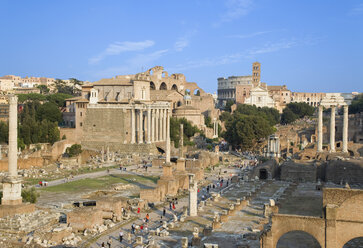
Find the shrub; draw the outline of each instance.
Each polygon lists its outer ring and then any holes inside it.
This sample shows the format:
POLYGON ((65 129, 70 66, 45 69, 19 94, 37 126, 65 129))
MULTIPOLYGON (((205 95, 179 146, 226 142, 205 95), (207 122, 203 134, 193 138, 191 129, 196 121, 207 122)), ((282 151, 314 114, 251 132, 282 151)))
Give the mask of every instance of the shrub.
POLYGON ((82 152, 81 145, 77 144, 76 144, 72 145, 73 146, 67 148, 66 151, 67 154, 71 157, 77 156, 82 152))
POLYGON ((36 191, 34 187, 33 187, 29 189, 23 189, 21 193, 22 199, 23 197, 23 202, 25 202, 36 203, 38 196, 39 198, 39 193, 37 192, 36 191))

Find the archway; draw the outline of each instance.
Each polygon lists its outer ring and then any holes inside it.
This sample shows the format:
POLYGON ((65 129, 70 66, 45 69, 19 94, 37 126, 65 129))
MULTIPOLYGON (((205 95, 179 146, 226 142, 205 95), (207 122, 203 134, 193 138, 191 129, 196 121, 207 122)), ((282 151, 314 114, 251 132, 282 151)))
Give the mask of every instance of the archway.
POLYGON ((167 86, 165 82, 162 82, 159 88, 159 90, 167 90, 167 86))
POLYGON ((186 89, 185 91, 185 95, 190 95, 191 94, 191 90, 190 89, 186 89))
POLYGON ((150 90, 155 90, 156 88, 154 83, 152 82, 150 82, 150 90))
POLYGON ((173 84, 171 89, 174 90, 178 91, 177 85, 175 84, 173 84))
POLYGON ((363 237, 360 237, 352 239, 351 240, 344 244, 343 248, 354 248, 363 247, 363 237))
POLYGON ((195 97, 196 96, 200 96, 200 90, 199 89, 195 89, 194 92, 195 97))
POLYGON ((263 179, 264 180, 268 179, 268 173, 266 169, 260 169, 259 172, 259 179, 263 179))
POLYGON ((321 248, 320 244, 319 243, 313 236, 308 233, 301 231, 291 231, 281 236, 276 246, 276 248, 321 248))

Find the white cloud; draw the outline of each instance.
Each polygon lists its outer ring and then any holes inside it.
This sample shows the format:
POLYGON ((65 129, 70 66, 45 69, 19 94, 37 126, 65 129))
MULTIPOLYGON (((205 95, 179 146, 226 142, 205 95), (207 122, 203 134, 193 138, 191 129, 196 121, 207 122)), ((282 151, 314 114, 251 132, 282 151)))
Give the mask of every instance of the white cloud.
POLYGON ((287 49, 297 46, 301 44, 308 44, 305 42, 298 42, 293 40, 291 41, 283 41, 275 43, 267 43, 261 47, 249 49, 242 53, 237 53, 226 55, 221 56, 213 58, 206 58, 199 60, 192 60, 182 64, 177 65, 169 70, 173 71, 184 71, 190 69, 205 67, 211 67, 220 65, 236 63, 244 59, 249 59, 254 56, 269 53, 276 52, 280 50, 287 49))
POLYGON ((124 52, 135 51, 139 51, 145 49, 154 45, 154 41, 150 40, 144 40, 146 41, 134 42, 127 41, 121 42, 116 42, 112 43, 102 52, 98 55, 89 59, 89 64, 94 64, 99 62, 108 56, 117 55, 124 52))
POLYGON ((178 39, 174 44, 174 50, 178 52, 183 51, 183 49, 189 46, 190 45, 190 41, 193 35, 194 36, 197 32, 197 30, 195 29, 193 29, 189 31, 183 36, 178 38, 178 39))
POLYGON ((358 15, 363 14, 363 3, 361 3, 357 5, 349 11, 349 15, 358 15))
POLYGON ((215 27, 217 27, 224 23, 229 22, 230 22, 248 14, 251 9, 252 5, 252 0, 229 0, 227 1, 226 2, 226 11, 222 13, 219 20, 212 25, 215 27))
POLYGON ((163 56, 168 53, 169 49, 165 49, 163 50, 158 50, 154 52, 146 54, 138 54, 135 56, 125 61, 124 65, 123 65, 111 67, 105 69, 97 72, 96 71, 95 76, 100 77, 111 77, 116 75, 129 74, 132 72, 140 72, 144 66, 144 70, 146 66, 151 66, 151 62, 152 63, 156 61, 163 56))
POLYGON ((287 49, 298 45, 298 42, 296 41, 281 41, 283 42, 273 43, 267 43, 262 47, 258 48, 254 48, 247 51, 247 55, 253 55, 269 53, 278 51, 283 49, 287 49))
POLYGON ((242 39, 251 38, 262 35, 270 33, 277 31, 278 30, 272 30, 268 31, 261 31, 248 34, 238 35, 240 34, 234 35, 227 36, 230 38, 237 38, 242 39))
POLYGON ((189 45, 189 40, 185 37, 183 37, 181 38, 175 42, 174 47, 176 51, 181 51, 186 47, 189 45))

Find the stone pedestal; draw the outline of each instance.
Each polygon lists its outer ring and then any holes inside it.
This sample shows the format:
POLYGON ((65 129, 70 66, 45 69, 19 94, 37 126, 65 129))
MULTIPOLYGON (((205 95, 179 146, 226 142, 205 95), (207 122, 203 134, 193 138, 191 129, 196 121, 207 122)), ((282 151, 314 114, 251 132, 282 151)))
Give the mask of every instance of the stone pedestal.
POLYGON ((21 189, 21 179, 18 177, 5 177, 3 181, 3 196, 1 202, 2 205, 17 205, 22 204, 21 189))
POLYGON ((176 166, 177 164, 176 169, 179 173, 180 172, 184 172, 185 170, 185 159, 183 158, 179 158, 177 161, 176 166))

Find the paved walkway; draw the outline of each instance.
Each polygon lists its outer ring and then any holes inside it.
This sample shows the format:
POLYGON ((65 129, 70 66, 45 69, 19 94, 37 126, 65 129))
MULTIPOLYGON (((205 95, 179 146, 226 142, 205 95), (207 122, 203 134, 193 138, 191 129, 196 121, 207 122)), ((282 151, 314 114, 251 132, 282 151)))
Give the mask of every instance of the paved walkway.
MULTIPOLYGON (((147 232, 145 230, 143 233, 139 232, 132 236, 132 240, 131 245, 126 238, 128 233, 131 233, 131 226, 134 222, 136 226, 144 223, 142 219, 146 217, 146 212, 141 212, 138 220, 122 226, 116 230, 110 233, 103 235, 94 242, 90 247, 95 248, 101 247, 101 245, 104 241, 106 248, 107 246, 107 242, 111 237, 112 243, 112 248, 127 247, 132 247, 132 242, 134 242, 137 236, 143 236, 144 238, 147 236, 147 232), (122 243, 119 242, 119 232, 123 230, 124 238, 122 243)), ((166 216, 162 220, 167 222, 173 219, 173 214, 179 215, 182 214, 183 208, 188 206, 188 195, 186 197, 179 199, 175 211, 169 209, 169 206, 166 206, 166 216)), ((155 229, 161 225, 161 221, 160 223, 163 208, 159 208, 149 213, 150 219, 148 226, 148 230, 155 229)), ((204 195, 206 199, 212 196, 205 191, 201 190, 198 194, 198 202, 202 199, 202 195, 204 195)), ((210 192, 218 192, 226 188, 226 180, 225 180, 222 188, 218 187, 215 189, 211 189, 210 192)), ((208 179, 216 184, 218 180, 216 175, 212 173, 208 179)), ((231 186, 231 183, 228 185, 231 186)))

